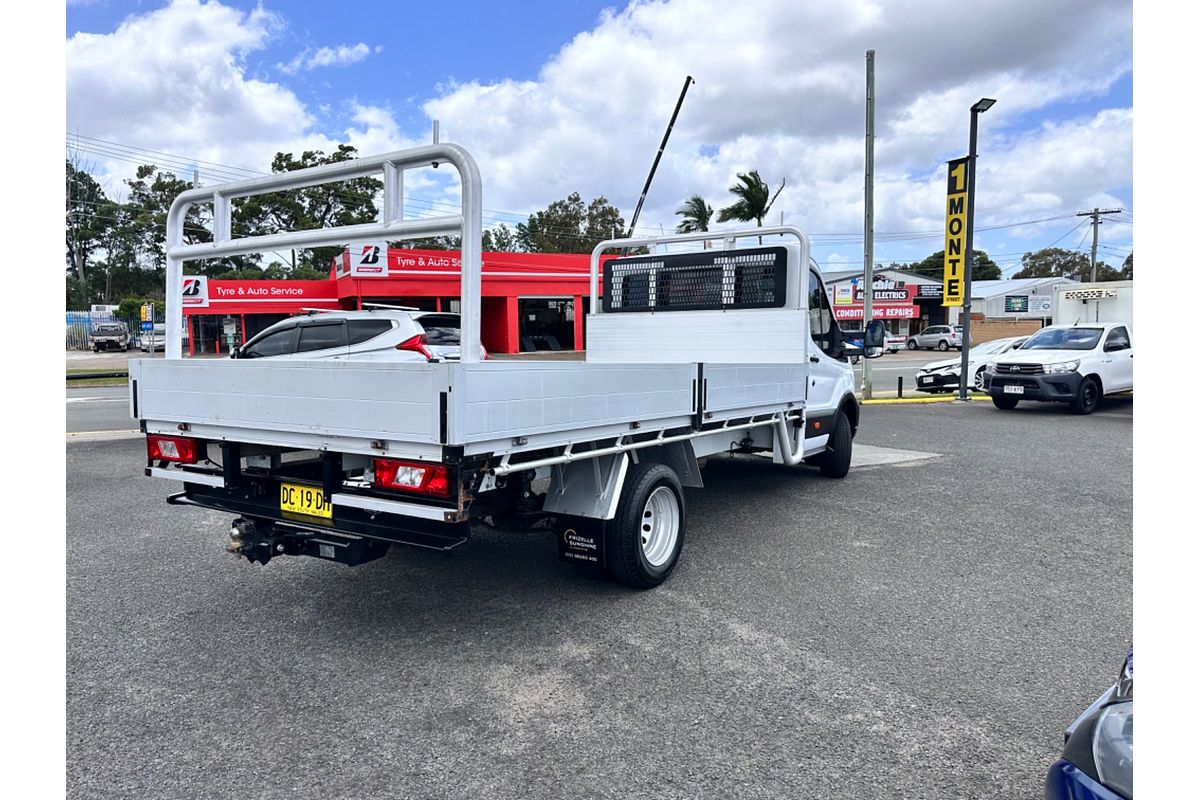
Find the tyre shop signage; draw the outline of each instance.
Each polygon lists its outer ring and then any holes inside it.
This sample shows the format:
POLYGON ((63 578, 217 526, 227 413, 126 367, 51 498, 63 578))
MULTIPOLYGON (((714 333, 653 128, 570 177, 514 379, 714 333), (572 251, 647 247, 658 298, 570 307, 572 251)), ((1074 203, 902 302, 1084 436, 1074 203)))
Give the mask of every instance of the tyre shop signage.
POLYGON ((209 306, 208 278, 204 276, 184 276, 182 280, 182 307, 205 307, 209 306))
POLYGON ((965 262, 965 250, 967 219, 967 178, 970 158, 963 158, 949 162, 947 193, 943 282, 943 307, 962 307, 966 271, 965 262))
POLYGON ((387 277, 388 271, 388 252, 386 242, 374 241, 376 242, 364 242, 352 245, 347 248, 350 265, 349 273, 351 277, 359 278, 368 277, 387 277))
POLYGON ((1052 299, 1050 295, 1029 295, 1029 312, 1038 314, 1049 315, 1051 312, 1052 299))

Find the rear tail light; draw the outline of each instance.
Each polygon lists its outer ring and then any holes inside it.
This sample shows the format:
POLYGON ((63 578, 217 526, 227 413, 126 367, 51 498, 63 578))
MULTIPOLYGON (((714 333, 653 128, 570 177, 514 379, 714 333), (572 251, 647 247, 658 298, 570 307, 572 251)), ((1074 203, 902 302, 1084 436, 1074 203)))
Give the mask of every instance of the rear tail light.
POLYGON ((377 458, 373 460, 374 485, 379 488, 397 490, 446 498, 450 493, 448 469, 444 466, 426 463, 377 458))
POLYGON ((149 459, 153 460, 189 464, 194 464, 198 462, 200 449, 196 440, 184 437, 157 435, 147 435, 147 454, 149 459))
POLYGON ((488 360, 490 357, 485 347, 480 343, 480 348, 482 355, 483 360, 488 360))
POLYGON ((418 334, 396 345, 395 349, 402 351, 416 352, 424 356, 428 360, 433 360, 435 356, 427 347, 428 343, 427 338, 425 334, 418 334))

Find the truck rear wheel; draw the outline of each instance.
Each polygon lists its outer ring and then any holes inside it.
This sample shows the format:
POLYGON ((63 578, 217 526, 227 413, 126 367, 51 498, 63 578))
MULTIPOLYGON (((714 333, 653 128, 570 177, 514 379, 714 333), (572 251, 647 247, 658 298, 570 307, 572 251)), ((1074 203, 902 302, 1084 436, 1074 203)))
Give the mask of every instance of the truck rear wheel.
POLYGON ((682 548, 686 524, 686 512, 682 488, 677 476, 671 468, 662 464, 644 462, 630 467, 615 517, 607 523, 606 546, 609 572, 617 581, 638 588, 652 588, 664 582, 676 566, 682 548))

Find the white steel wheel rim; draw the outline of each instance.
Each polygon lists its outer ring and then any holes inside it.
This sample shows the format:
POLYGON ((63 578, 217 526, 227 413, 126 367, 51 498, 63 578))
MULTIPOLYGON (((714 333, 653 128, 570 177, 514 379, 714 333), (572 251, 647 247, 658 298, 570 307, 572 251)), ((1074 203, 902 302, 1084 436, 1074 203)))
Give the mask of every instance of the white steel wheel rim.
POLYGON ((678 500, 674 492, 666 486, 660 486, 651 493, 644 507, 638 533, 642 553, 647 563, 653 567, 662 567, 668 562, 674 550, 678 538, 681 515, 678 500))

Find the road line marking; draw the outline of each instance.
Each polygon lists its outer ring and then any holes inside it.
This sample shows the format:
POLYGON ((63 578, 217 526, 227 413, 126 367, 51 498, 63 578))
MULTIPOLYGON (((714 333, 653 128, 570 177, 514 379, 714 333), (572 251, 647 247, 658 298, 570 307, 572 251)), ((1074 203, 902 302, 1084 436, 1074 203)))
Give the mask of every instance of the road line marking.
POLYGON ((66 398, 66 403, 95 402, 105 402, 114 403, 112 402, 128 403, 129 401, 128 397, 122 398, 92 397, 84 397, 80 398, 66 398))
POLYGON ((144 434, 138 430, 108 430, 106 431, 91 431, 67 432, 66 439, 67 443, 76 442, 99 441, 119 440, 141 438, 144 434))
MULTIPOLYGON (((901 398, 880 398, 868 400, 859 400, 863 404, 917 404, 953 402, 958 400, 957 394, 945 397, 923 397, 901 398)), ((989 399, 987 395, 968 395, 968 400, 984 400, 989 399)))

